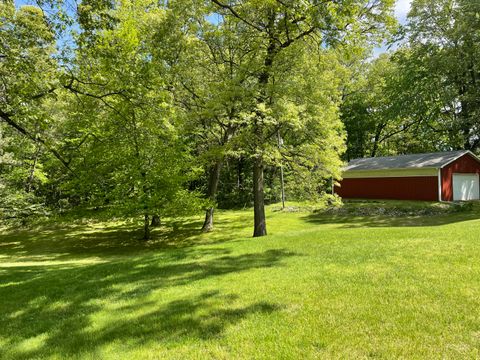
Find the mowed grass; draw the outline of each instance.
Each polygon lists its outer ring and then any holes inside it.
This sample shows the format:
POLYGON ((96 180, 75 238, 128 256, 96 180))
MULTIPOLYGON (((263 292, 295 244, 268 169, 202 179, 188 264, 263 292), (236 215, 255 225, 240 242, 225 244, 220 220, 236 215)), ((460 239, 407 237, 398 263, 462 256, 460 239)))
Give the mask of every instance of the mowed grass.
POLYGON ((187 220, 174 231, 164 227, 155 231, 155 241, 142 243, 134 225, 122 222, 48 225, 27 230, 3 230, 0 234, 0 359, 7 359, 320 359, 395 358, 480 358, 480 211, 419 217, 363 217, 272 211, 279 206, 271 206, 267 211, 269 236, 252 239, 252 211, 226 211, 217 213, 217 227, 212 234, 199 234, 200 218, 187 220))

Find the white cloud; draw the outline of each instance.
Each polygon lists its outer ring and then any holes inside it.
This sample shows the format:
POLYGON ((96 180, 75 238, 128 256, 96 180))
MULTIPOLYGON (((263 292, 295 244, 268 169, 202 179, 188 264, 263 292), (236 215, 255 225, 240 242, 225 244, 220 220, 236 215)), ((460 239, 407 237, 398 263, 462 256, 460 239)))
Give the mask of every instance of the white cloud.
POLYGON ((397 0, 395 7, 395 15, 400 23, 404 23, 406 19, 406 17, 410 9, 412 0, 397 0))

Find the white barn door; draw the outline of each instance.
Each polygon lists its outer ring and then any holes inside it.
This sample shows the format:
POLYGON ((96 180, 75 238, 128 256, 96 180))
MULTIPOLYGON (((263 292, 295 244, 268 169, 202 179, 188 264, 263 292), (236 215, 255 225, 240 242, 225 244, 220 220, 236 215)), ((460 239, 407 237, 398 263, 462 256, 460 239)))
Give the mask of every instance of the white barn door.
POLYGON ((462 201, 479 199, 479 178, 478 174, 461 174, 453 174, 453 201, 462 201))

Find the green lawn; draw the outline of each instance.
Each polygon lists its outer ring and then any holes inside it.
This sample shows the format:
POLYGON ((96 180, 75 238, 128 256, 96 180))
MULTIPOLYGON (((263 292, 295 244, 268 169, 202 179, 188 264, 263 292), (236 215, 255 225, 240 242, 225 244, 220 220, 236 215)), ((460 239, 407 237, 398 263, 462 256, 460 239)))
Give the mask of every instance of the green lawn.
POLYGON ((267 212, 270 236, 252 239, 252 215, 250 211, 218 212, 216 232, 209 234, 198 234, 201 218, 186 223, 173 233, 166 227, 155 231, 156 240, 146 244, 141 242, 133 224, 120 222, 46 225, 25 231, 3 230, 0 234, 0 359, 199 359, 404 358, 480 358, 480 219, 480 212, 476 207, 468 212, 426 216, 357 216, 345 214, 314 214, 306 211, 278 212, 273 205, 267 212))

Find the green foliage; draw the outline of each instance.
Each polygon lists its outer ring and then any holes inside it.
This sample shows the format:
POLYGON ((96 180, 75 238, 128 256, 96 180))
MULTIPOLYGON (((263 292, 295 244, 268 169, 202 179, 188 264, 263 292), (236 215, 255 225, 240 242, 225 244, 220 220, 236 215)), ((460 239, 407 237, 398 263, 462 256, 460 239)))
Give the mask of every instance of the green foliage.
POLYGON ((163 58, 157 57, 152 45, 161 37, 168 39, 169 33, 152 33, 151 29, 159 29, 165 18, 165 10, 155 7, 145 14, 144 9, 154 2, 124 2, 112 12, 116 19, 116 26, 104 28, 97 32, 94 43, 85 43, 78 56, 79 70, 73 83, 79 96, 75 106, 83 122, 79 124, 73 119, 65 127, 76 129, 77 138, 88 139, 82 143, 82 152, 76 155, 75 169, 80 175, 69 184, 69 190, 93 203, 106 202, 120 207, 125 214, 148 214, 159 213, 173 215, 199 209, 201 204, 195 193, 186 192, 185 184, 197 176, 197 169, 189 165, 191 158, 178 132, 181 119, 176 113, 168 88, 168 79, 163 58), (96 113, 90 113, 91 108, 97 109, 96 113), (89 83, 83 80, 89 78, 89 83))
POLYGON ((23 191, 10 188, 0 180, 0 221, 8 223, 17 223, 24 225, 30 221, 32 217, 41 217, 49 215, 49 211, 42 202, 42 199, 36 196, 32 193, 27 193, 23 191))
POLYGON ((442 149, 448 141, 444 136, 440 136, 435 130, 435 126, 439 124, 434 114, 422 116, 422 111, 427 111, 425 102, 416 93, 418 87, 413 86, 409 71, 399 64, 398 60, 404 53, 400 51, 393 55, 384 54, 370 63, 361 65, 362 71, 348 87, 346 96, 341 108, 343 121, 347 132, 347 149, 346 158, 350 159, 367 156, 390 155, 409 153, 429 152, 442 149))
POLYGON ((480 142, 478 130, 478 120, 480 112, 478 77, 480 71, 477 59, 480 53, 480 40, 479 36, 480 26, 478 19, 480 8, 478 1, 468 0, 457 0, 427 1, 413 1, 407 32, 412 53, 405 63, 410 68, 414 68, 417 76, 416 83, 421 86, 428 85, 429 94, 422 90, 418 95, 428 103, 428 111, 436 113, 440 124, 438 130, 450 133, 453 138, 457 137, 460 141, 459 147, 476 150, 480 142))
POLYGON ((365 72, 356 78, 342 107, 342 116, 348 132, 348 145, 347 158, 385 154, 412 153, 461 149, 478 150, 480 142, 478 117, 480 113, 478 78, 480 74, 478 66, 479 48, 479 26, 478 15, 480 11, 478 1, 462 0, 450 1, 417 0, 413 1, 407 24, 402 30, 403 40, 400 48, 388 56, 383 56, 372 62, 359 67, 365 72))
POLYGON ((52 156, 61 157, 55 148, 58 138, 55 129, 57 124, 51 118, 51 106, 55 98, 54 90, 59 84, 59 68, 55 58, 56 52, 55 46, 56 34, 52 24, 40 8, 33 6, 23 6, 16 10, 12 2, 0 2, 0 81, 0 182, 3 187, 2 193, 4 212, 9 217, 25 216, 36 212, 45 205, 45 191, 48 186, 49 178, 47 168, 52 156))
POLYGON ((126 215, 141 214, 181 215, 218 204, 222 207, 248 206, 262 198, 268 203, 280 200, 279 168, 283 168, 287 199, 321 201, 330 191, 332 182, 341 177, 342 160, 356 157, 466 148, 475 150, 479 142, 478 127, 478 4, 471 0, 414 1, 407 25, 398 33, 405 39, 398 50, 372 61, 365 60, 374 45, 386 39, 396 27, 391 0, 320 3, 313 1, 171 1, 135 0, 121 1, 81 1, 74 19, 69 17, 63 1, 41 1, 36 5, 16 8, 10 1, 0 4, 0 78, 0 117, 5 130, 2 138, 9 143, 6 155, 17 165, 1 164, 0 174, 7 190, 57 209, 81 206, 106 206, 126 215), (218 189, 211 187, 212 169, 220 169, 218 189), (63 41, 66 30, 74 48, 63 41))
POLYGON ((32 6, 23 6, 17 11, 12 3, 3 1, 0 5, 0 31, 1 35, 0 50, 0 76, 2 83, 0 90, 0 108, 2 112, 19 118, 22 124, 33 132, 38 128, 45 131, 46 125, 42 120, 45 116, 44 110, 41 106, 41 95, 48 93, 55 84, 56 78, 57 65, 53 57, 55 50, 55 40, 53 31, 49 27, 47 20, 39 8, 32 6))

